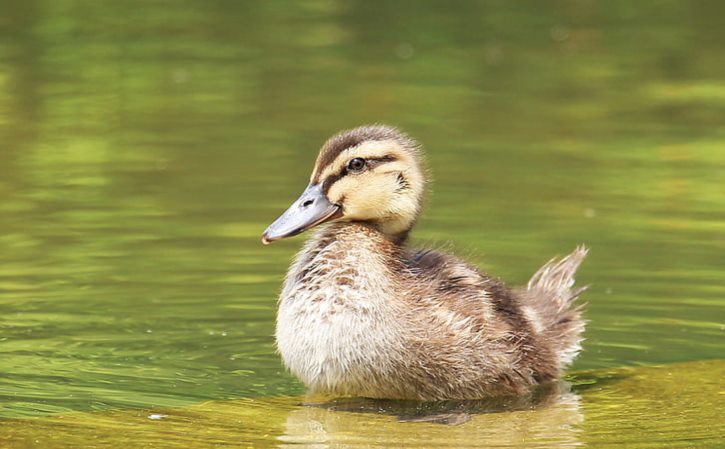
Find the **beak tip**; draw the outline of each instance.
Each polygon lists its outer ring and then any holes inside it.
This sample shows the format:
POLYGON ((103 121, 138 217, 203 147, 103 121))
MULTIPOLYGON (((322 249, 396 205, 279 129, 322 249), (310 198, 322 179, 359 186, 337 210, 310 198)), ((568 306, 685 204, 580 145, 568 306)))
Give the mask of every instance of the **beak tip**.
POLYGON ((264 245, 268 245, 272 243, 272 240, 269 239, 266 232, 262 235, 261 240, 261 241, 264 245))

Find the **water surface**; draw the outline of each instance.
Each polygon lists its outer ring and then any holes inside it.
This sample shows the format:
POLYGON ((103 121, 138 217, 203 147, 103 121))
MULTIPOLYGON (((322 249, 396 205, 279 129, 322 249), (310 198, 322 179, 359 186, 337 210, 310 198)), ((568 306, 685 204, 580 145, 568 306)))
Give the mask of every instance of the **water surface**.
MULTIPOLYGON (((453 4, 319 1, 291 4, 260 2, 89 2, 33 0, 1 3, 0 28, 0 418, 9 419, 0 434, 14 448, 32 444, 6 429, 32 429, 63 442, 55 420, 80 419, 113 444, 118 433, 95 420, 113 419, 129 424, 148 409, 199 410, 191 422, 213 409, 228 407, 249 418, 238 430, 263 445, 280 444, 280 415, 311 412, 296 407, 303 389, 281 366, 273 342, 275 301, 286 267, 304 237, 262 247, 259 234, 303 189, 320 143, 337 130, 375 121, 399 125, 424 143, 433 179, 428 204, 413 240, 418 244, 444 244, 513 284, 522 283, 544 262, 585 242, 592 250, 577 279, 592 285, 586 296, 589 323, 584 350, 571 372, 588 373, 589 381, 576 384, 577 418, 567 423, 584 442, 617 442, 631 425, 619 418, 635 410, 652 430, 648 445, 717 446, 718 416, 702 410, 701 393, 710 392, 706 408, 722 410, 722 372, 725 293, 725 61, 722 57, 725 5, 702 2, 469 2, 453 4), (666 387, 675 411, 663 418, 638 406, 665 380, 643 366, 682 363, 677 370, 698 372, 666 387), (596 396, 585 388, 621 368, 624 383, 596 396), (629 369, 641 377, 634 389, 629 369)), ((345 414, 343 420, 385 420, 391 441, 406 441, 412 431, 388 416, 345 414)))

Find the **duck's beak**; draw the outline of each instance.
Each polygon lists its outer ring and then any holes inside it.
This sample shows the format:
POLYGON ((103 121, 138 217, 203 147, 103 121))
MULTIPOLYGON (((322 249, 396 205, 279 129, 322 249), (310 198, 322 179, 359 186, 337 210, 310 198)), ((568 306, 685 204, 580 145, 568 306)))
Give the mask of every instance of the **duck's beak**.
POLYGON ((296 235, 308 229, 328 221, 338 218, 342 215, 342 210, 340 206, 330 202, 324 194, 320 185, 309 185, 298 199, 276 220, 263 232, 262 241, 266 245, 273 241, 296 235))

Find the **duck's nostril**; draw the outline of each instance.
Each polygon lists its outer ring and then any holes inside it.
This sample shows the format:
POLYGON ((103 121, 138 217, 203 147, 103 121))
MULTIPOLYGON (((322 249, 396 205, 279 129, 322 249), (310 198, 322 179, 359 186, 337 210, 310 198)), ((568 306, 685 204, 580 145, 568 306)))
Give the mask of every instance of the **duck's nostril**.
POLYGON ((313 198, 308 200, 304 201, 301 206, 303 207, 307 207, 313 204, 314 202, 313 198))

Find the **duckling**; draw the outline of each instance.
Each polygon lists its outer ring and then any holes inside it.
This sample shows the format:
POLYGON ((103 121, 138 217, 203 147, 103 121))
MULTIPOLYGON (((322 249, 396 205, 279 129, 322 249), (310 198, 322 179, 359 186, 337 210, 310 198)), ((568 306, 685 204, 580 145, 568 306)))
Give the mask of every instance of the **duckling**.
POLYGON ((427 249, 417 250, 408 247, 408 237, 420 213, 426 184, 420 146, 410 137, 391 126, 371 125, 344 131, 330 138, 320 150, 308 185, 300 197, 262 234, 265 244, 317 228, 289 268, 280 297, 276 331, 277 346, 285 365, 314 393, 337 397, 348 396, 373 398, 425 400, 474 399, 527 393, 536 385, 556 380, 579 352, 584 326, 580 306, 572 305, 585 288, 573 289, 575 271, 588 251, 583 245, 561 260, 552 259, 534 274, 526 287, 513 289, 455 256, 427 249))

